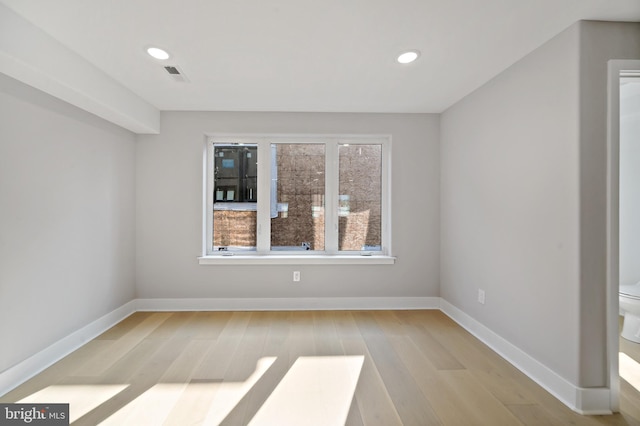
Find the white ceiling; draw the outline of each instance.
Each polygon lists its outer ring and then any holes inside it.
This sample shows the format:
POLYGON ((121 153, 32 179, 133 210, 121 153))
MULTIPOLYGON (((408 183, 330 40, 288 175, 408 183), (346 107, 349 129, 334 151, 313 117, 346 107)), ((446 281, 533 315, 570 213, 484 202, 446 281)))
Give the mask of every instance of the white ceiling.
POLYGON ((509 66, 575 22, 582 19, 626 21, 640 21, 640 0, 55 0, 0 0, 5 5, 99 68, 130 90, 160 110, 390 112, 441 112, 509 66), (151 45, 162 47, 173 55, 165 64, 178 66, 190 80, 186 83, 175 82, 165 71, 162 63, 149 57, 144 49, 151 45), (423 53, 415 64, 398 65, 394 58, 404 49, 418 49, 423 53))

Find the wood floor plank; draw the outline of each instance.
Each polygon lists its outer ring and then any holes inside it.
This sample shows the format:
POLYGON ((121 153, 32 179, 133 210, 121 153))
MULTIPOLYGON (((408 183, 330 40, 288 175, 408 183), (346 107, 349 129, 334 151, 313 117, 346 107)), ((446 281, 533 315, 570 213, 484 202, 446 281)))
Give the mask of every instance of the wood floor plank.
POLYGON ((344 426, 364 426, 363 420, 355 398, 355 393, 354 397, 351 403, 350 409, 344 426))
POLYGON ((111 341, 112 343, 78 368, 73 374, 77 376, 100 376, 117 361, 144 339, 158 329, 171 315, 171 313, 157 313, 146 318, 116 340, 111 341))
POLYGON ((439 327, 429 328, 429 333, 448 351, 455 354, 455 358, 467 369, 472 369, 486 371, 491 371, 494 367, 493 360, 487 359, 483 353, 477 349, 475 345, 469 341, 468 337, 454 331, 453 332, 439 327))
POLYGON ((561 420, 554 417, 546 410, 538 404, 510 404, 506 406, 518 419, 521 423, 527 426, 565 426, 566 424, 561 420))
POLYGON ((182 311, 178 312, 163 312, 158 314, 168 315, 169 320, 162 322, 153 330, 148 334, 147 338, 152 339, 171 339, 178 333, 182 333, 185 337, 189 336, 191 332, 189 329, 185 329, 184 326, 190 318, 194 316, 196 312, 189 312, 182 311))
POLYGON ((416 319, 415 315, 410 316, 406 315, 406 311, 396 312, 396 316, 405 322, 405 328, 406 333, 427 358, 431 361, 436 368, 441 370, 464 369, 465 367, 459 362, 454 353, 448 350, 436 339, 429 333, 429 324, 421 322, 419 317, 416 319))
POLYGON ((341 340, 346 355, 360 355, 364 356, 364 360, 362 369, 355 394, 356 401, 365 426, 373 426, 380 425, 391 426, 403 424, 398 412, 374 363, 365 343, 360 339, 349 338, 341 340))
POLYGON ((315 348, 315 356, 339 356, 344 355, 344 350, 339 340, 335 324, 330 313, 325 311, 317 311, 313 313, 314 322, 313 327, 313 332, 315 348))
POLYGON ((235 354, 240 344, 252 314, 248 312, 236 312, 231 313, 225 328, 221 332, 215 344, 202 362, 194 372, 193 379, 203 381, 222 381, 227 371, 233 362, 235 354))
POLYGON ((189 319, 185 325, 188 327, 192 334, 192 339, 213 340, 217 339, 231 317, 230 312, 195 312, 193 316, 189 319))
POLYGON ((394 312, 390 311, 375 311, 371 313, 373 315, 378 327, 388 336, 403 336, 407 334, 406 326, 406 322, 402 321, 394 312))
POLYGON ((402 421, 404 424, 427 425, 435 425, 442 423, 415 381, 412 374, 407 370, 383 333, 376 324, 375 315, 363 312, 355 314, 356 322, 361 329, 366 346, 402 421))
POLYGON ((290 337, 292 317, 291 312, 281 311, 271 312, 268 314, 269 330, 265 344, 263 355, 266 356, 281 356, 284 348, 285 348, 290 337))
POLYGON ((638 423, 640 423, 640 389, 637 389, 629 384, 629 383, 621 378, 620 383, 621 391, 621 395, 620 402, 622 410, 627 413, 634 418, 638 419, 638 423))
MULTIPOLYGON (((258 363, 262 360, 269 363, 269 367, 252 385, 247 387, 230 412, 222 418, 221 425, 232 425, 247 424, 257 409, 255 405, 257 400, 263 401, 273 389, 278 382, 273 375, 274 371, 288 370, 288 364, 282 354, 278 363, 278 357, 266 357, 265 353, 268 340, 272 326, 269 319, 272 317, 271 313, 265 312, 252 313, 252 319, 248 327, 239 350, 235 357, 234 362, 225 378, 225 382, 232 381, 244 383, 258 371, 258 363), (257 386, 259 382, 266 386, 267 392, 264 387, 257 386), (275 358, 271 363, 270 358, 275 358)), ((281 377, 279 373, 275 377, 281 377)))
POLYGON ((394 337, 389 340, 403 363, 412 374, 415 381, 422 392, 433 408, 434 411, 443 424, 457 425, 472 424, 473 414, 467 410, 465 406, 459 406, 458 395, 443 385, 442 381, 437 374, 438 370, 424 355, 415 345, 411 339, 407 337, 394 337))
POLYGON ((180 412, 184 413, 184 424, 204 424, 211 409, 221 398, 225 398, 224 394, 226 390, 224 378, 234 362, 235 356, 242 342, 242 338, 245 334, 251 318, 251 312, 228 313, 225 323, 226 325, 201 362, 196 368, 191 379, 178 402, 179 408, 177 413, 171 416, 170 421, 173 422, 180 412))
POLYGON ((340 337, 340 339, 361 339, 362 337, 359 329, 353 317, 353 312, 349 311, 332 311, 330 313, 334 323, 335 328, 337 333, 340 337))
POLYGON ((218 393, 221 382, 192 380, 185 387, 171 412, 164 423, 165 426, 200 425, 204 425, 208 413, 212 402, 218 393))
POLYGON ((288 342, 290 364, 292 365, 298 357, 303 356, 315 355, 315 342, 313 334, 313 312, 308 311, 292 312, 292 318, 289 343, 288 342))
POLYGON ((490 371, 472 370, 471 372, 477 380, 499 400, 505 405, 516 404, 533 404, 537 403, 536 397, 526 388, 522 386, 518 380, 507 374, 503 371, 499 369, 494 369, 490 371))
MULTIPOLYGON (((161 350, 166 341, 155 339, 148 339, 143 341, 104 371, 100 377, 90 376, 97 384, 129 384, 139 371, 144 368, 157 351, 161 350)), ((77 381, 80 377, 76 376, 71 373, 69 377, 69 382, 77 381)))
POLYGON ((98 340, 115 340, 120 338, 138 325, 149 317, 154 315, 154 312, 135 312, 115 325, 104 332, 95 339, 98 340))
POLYGON ((478 424, 483 423, 495 425, 516 425, 520 423, 518 419, 496 398, 488 391, 481 384, 468 370, 443 370, 437 372, 442 388, 446 388, 451 392, 457 394, 457 407, 463 406, 468 407, 468 412, 473 413, 473 420, 468 424, 478 424))
MULTIPOLYGON (((223 426, 234 426, 238 424, 248 425, 258 411, 276 388, 279 383, 289 370, 290 366, 284 350, 282 356, 270 357, 262 357, 266 360, 274 358, 273 362, 270 366, 260 377, 253 386, 248 389, 243 397, 220 425, 223 426)), ((295 402, 291 401, 292 405, 295 402)))
POLYGON ((198 413, 203 407, 196 404, 192 405, 186 402, 189 397, 197 397, 200 390, 198 385, 194 386, 193 379, 193 375, 196 369, 215 343, 213 340, 208 339, 204 340, 195 340, 190 343, 192 350, 184 349, 188 356, 181 357, 174 362, 160 380, 162 384, 172 386, 165 391, 173 392, 173 397, 167 404, 172 403, 170 409, 166 409, 163 418, 156 414, 158 420, 163 420, 159 424, 180 426, 186 424, 185 422, 194 411, 198 413))
POLYGON ((431 404, 421 391, 412 374, 404 366, 396 354, 388 349, 389 341, 384 338, 369 337, 365 339, 368 350, 390 396, 404 424, 427 425, 436 425, 441 423, 431 404))
POLYGON ((216 322, 223 321, 225 326, 220 332, 201 362, 195 369, 192 377, 167 420, 167 424, 190 425, 203 425, 216 398, 221 398, 221 393, 225 392, 224 376, 233 362, 233 358, 241 342, 241 338, 244 334, 251 318, 251 314, 246 312, 225 312, 214 317, 216 322))
POLYGON ((225 373, 223 379, 229 382, 241 382, 246 380, 255 370, 257 362, 264 347, 269 329, 269 326, 259 319, 262 313, 252 313, 251 318, 246 328, 239 345, 233 357, 233 362, 225 373))

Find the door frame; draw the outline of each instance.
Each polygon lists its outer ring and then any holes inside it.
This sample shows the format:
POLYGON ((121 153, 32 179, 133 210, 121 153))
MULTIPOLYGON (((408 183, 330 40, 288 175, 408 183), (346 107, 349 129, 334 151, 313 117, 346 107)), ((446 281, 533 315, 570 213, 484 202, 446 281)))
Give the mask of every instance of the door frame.
POLYGON ((607 355, 609 374, 608 386, 610 390, 610 407, 613 412, 618 412, 620 408, 619 344, 619 179, 620 175, 619 164, 620 132, 620 76, 623 71, 640 71, 640 60, 609 60, 608 65, 607 150, 607 290, 607 317, 606 321, 607 339, 607 355))

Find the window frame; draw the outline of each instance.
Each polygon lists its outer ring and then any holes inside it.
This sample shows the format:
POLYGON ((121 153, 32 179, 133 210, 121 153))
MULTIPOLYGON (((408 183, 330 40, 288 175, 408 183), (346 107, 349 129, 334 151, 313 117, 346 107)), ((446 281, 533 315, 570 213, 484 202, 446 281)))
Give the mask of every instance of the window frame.
POLYGON ((391 246, 391 148, 392 140, 391 135, 357 134, 338 135, 326 134, 209 134, 205 136, 203 162, 203 223, 202 254, 198 259, 200 264, 313 264, 317 263, 344 264, 390 264, 395 263, 391 246), (325 251, 292 251, 271 250, 271 222, 270 207, 271 197, 259 194, 271 194, 271 161, 262 160, 271 156, 271 144, 324 144, 325 151, 325 251), (214 174, 213 157, 215 144, 257 144, 258 161, 256 250, 224 251, 213 251, 213 232, 214 174), (381 145, 382 155, 381 198, 381 251, 338 251, 338 240, 339 148, 341 144, 381 145))

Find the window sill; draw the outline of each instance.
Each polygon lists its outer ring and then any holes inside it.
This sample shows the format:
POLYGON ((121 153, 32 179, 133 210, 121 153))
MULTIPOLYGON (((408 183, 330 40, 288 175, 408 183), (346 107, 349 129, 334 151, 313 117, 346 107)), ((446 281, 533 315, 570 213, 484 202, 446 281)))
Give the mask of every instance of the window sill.
POLYGON ((199 257, 198 260, 200 265, 305 265, 328 264, 334 265, 338 264, 351 265, 393 264, 394 264, 397 258, 392 256, 374 255, 367 256, 359 255, 250 255, 238 254, 236 255, 214 255, 199 257))

